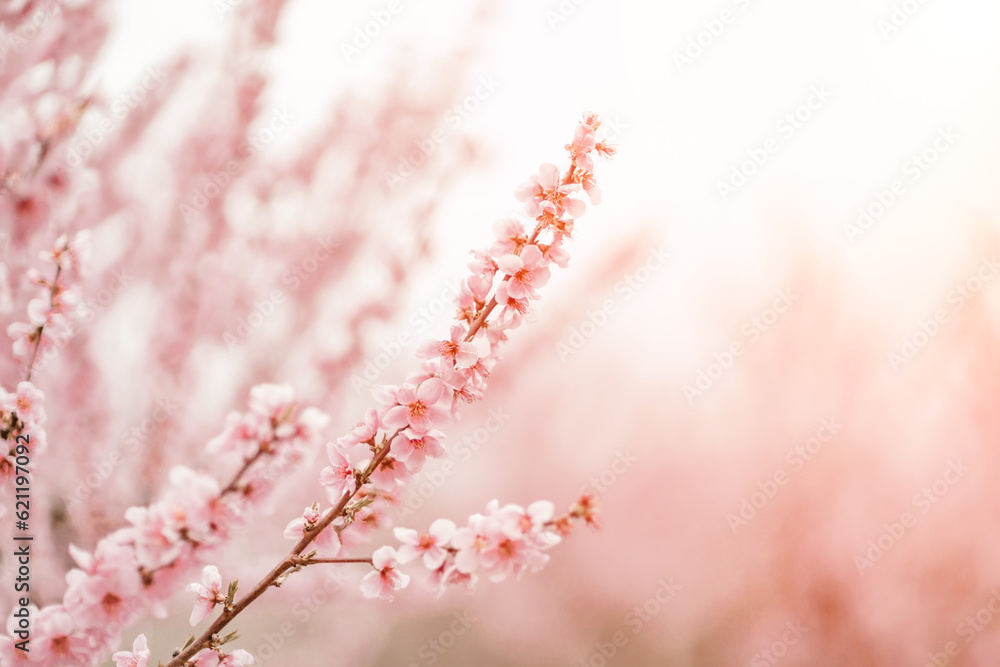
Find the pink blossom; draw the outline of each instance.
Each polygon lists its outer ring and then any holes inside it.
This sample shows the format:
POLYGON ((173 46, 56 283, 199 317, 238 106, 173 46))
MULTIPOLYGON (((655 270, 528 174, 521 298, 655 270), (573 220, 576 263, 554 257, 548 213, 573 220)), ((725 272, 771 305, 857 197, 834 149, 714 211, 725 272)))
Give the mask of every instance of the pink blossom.
MULTIPOLYGON (((287 539, 300 540, 305 532, 314 528, 323 515, 316 506, 306 507, 301 516, 288 523, 282 535, 287 539)), ((338 533, 332 526, 328 526, 315 538, 313 543, 320 557, 334 557, 338 555, 342 546, 338 533)))
POLYGON ((364 576, 360 585, 362 594, 367 598, 380 598, 387 601, 392 601, 394 592, 407 586, 409 582, 409 576, 397 571, 398 559, 395 549, 389 546, 383 546, 373 553, 372 560, 375 571, 364 576))
MULTIPOLYGON (((489 252, 481 250, 475 250, 471 252, 473 259, 469 261, 468 266, 473 275, 469 278, 492 278, 497 269, 494 259, 489 252)), ((511 250, 504 249, 500 254, 505 254, 511 250)))
POLYGON ((139 634, 134 641, 132 651, 120 651, 113 654, 112 658, 115 662, 117 667, 147 667, 151 654, 147 647, 147 642, 144 634, 139 634))
POLYGON ((544 529, 545 525, 552 520, 555 514, 553 502, 545 500, 540 500, 532 503, 524 510, 517 506, 513 506, 514 513, 517 517, 518 523, 518 527, 522 532, 527 533, 544 529))
MULTIPOLYGON (((498 286, 494 296, 500 308, 497 318, 499 326, 505 329, 513 329, 520 325, 523 319, 523 315, 529 311, 529 304, 526 298, 513 296, 509 292, 510 281, 505 281, 498 286)), ((498 340, 505 340, 506 336, 502 332, 495 334, 498 340)))
POLYGON ((520 255, 506 255, 498 259, 498 267, 505 274, 510 277, 506 284, 506 294, 513 299, 538 298, 537 288, 543 287, 549 280, 550 274, 541 251, 536 245, 528 245, 522 251, 520 255))
POLYGON ((248 652, 242 649, 238 649, 229 654, 222 654, 220 657, 220 651, 212 649, 204 649, 194 656, 193 662, 196 667, 245 667, 254 663, 254 657, 248 652))
POLYGON ((369 505, 356 512, 352 521, 343 528, 340 533, 340 538, 344 548, 351 548, 365 544, 373 532, 379 529, 388 522, 387 515, 383 509, 376 505, 369 505))
POLYGON ((16 394, 9 395, 0 402, 0 409, 16 413, 21 421, 28 425, 40 424, 44 419, 43 405, 45 396, 43 392, 38 389, 30 382, 22 381, 18 385, 16 394))
POLYGON ((221 576, 217 568, 210 564, 203 569, 201 583, 190 583, 185 590, 196 593, 196 601, 189 620, 191 625, 195 626, 210 614, 216 605, 225 601, 226 597, 223 593, 221 576))
MULTIPOLYGON (((505 218, 493 222, 493 232, 497 239, 490 248, 488 257, 497 258, 507 254, 516 254, 528 243, 529 238, 524 228, 522 221, 516 218, 505 218)), ((476 271, 482 264, 470 267, 476 275, 481 275, 481 272, 476 271)), ((486 256, 480 262, 485 263, 486 256)))
POLYGON ((254 663, 254 657, 248 652, 242 649, 236 649, 225 657, 220 664, 220 667, 245 667, 254 663))
POLYGON ((437 519, 430 526, 427 533, 419 533, 415 530, 398 527, 394 529, 394 534, 399 541, 403 543, 398 552, 398 556, 401 563, 406 563, 421 557, 425 566, 431 570, 435 570, 443 564, 448 554, 444 548, 455 534, 456 526, 452 521, 445 519, 437 519))
POLYGON ((427 457, 438 458, 444 455, 445 451, 439 439, 443 434, 437 431, 432 431, 422 434, 418 434, 407 428, 395 437, 391 444, 391 451, 396 458, 404 462, 412 472, 416 472, 422 468, 427 457))
POLYGON ((591 204, 596 205, 600 204, 602 199, 601 192, 593 175, 589 172, 585 172, 579 175, 579 181, 584 189, 587 193, 590 200, 591 204))
POLYGON ((377 433, 379 426, 379 415, 377 410, 373 409, 368 409, 365 414, 364 419, 349 433, 339 438, 336 443, 340 449, 345 450, 358 444, 372 440, 377 433))
POLYGON ((541 211, 540 204, 545 201, 552 202, 560 215, 566 210, 574 217, 580 217, 586 209, 582 201, 574 199, 570 195, 578 190, 579 185, 572 183, 562 184, 560 171, 554 164, 546 163, 539 168, 539 173, 517 188, 514 195, 517 199, 526 203, 526 209, 529 215, 533 217, 538 215, 541 211))
POLYGON ((382 421, 384 427, 391 430, 402 429, 408 427, 417 433, 425 433, 437 426, 447 424, 450 420, 449 413, 436 405, 446 394, 446 385, 439 378, 430 378, 420 383, 418 387, 404 383, 395 393, 395 406, 390 408, 383 416, 382 421))
POLYGON ((442 341, 429 341, 418 347, 416 353, 419 359, 431 359, 438 356, 450 360, 455 368, 467 368, 475 364, 479 359, 478 349, 474 343, 465 341, 468 329, 460 324, 456 324, 451 327, 450 338, 442 341))
POLYGON ((410 469, 400 461, 393 457, 387 455, 380 461, 378 466, 373 471, 371 475, 371 481, 375 487, 381 491, 387 492, 391 492, 399 485, 404 484, 412 478, 412 473, 410 469))
POLYGON ((294 409, 295 394, 290 385, 261 384, 254 386, 251 390, 248 406, 251 411, 278 421, 285 420, 294 409))
POLYGON ((565 146, 573 163, 580 169, 588 172, 593 171, 593 161, 589 153, 596 147, 595 129, 585 123, 581 123, 576 130, 572 142, 565 146))
POLYGON ((85 229, 76 233, 72 241, 68 241, 68 237, 65 233, 56 239, 53 251, 40 253, 41 258, 53 261, 65 271, 73 270, 80 274, 86 273, 92 252, 90 237, 90 231, 85 229))
POLYGON ((345 455, 340 452, 332 442, 327 444, 327 453, 331 464, 322 469, 320 475, 320 483, 327 488, 328 494, 332 502, 336 502, 346 492, 352 493, 356 489, 355 469, 345 455))

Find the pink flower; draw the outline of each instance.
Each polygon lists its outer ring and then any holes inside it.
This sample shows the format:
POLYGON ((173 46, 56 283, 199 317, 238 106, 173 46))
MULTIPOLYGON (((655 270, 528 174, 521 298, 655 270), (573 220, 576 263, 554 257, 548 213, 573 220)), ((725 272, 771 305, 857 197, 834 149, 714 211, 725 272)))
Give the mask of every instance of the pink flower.
MULTIPOLYGON (((515 254, 528 243, 529 238, 525 231, 523 223, 518 218, 507 218, 498 220, 493 223, 493 230, 497 239, 490 248, 489 256, 494 258, 509 254, 515 254)), ((475 267, 470 266, 476 274, 475 267)))
POLYGON ((201 583, 192 583, 187 586, 186 591, 196 593, 196 601, 189 620, 190 624, 194 626, 210 615, 216 604, 225 602, 226 597, 223 593, 221 576, 217 568, 211 564, 203 569, 201 583))
POLYGON ((419 388, 409 384, 404 384, 396 391, 395 400, 397 404, 386 412, 382 419, 383 427, 390 431, 410 427, 415 433, 425 433, 437 426, 450 422, 450 414, 436 405, 447 393, 447 386, 438 378, 430 378, 420 383, 419 388))
POLYGON ((332 503, 338 501, 345 492, 353 492, 356 487, 355 469, 345 455, 341 453, 333 443, 328 443, 327 452, 331 465, 324 467, 320 474, 320 483, 326 488, 332 503))
POLYGON ((391 456, 385 456, 372 473, 371 480, 375 487, 381 491, 389 492, 393 491, 398 484, 404 484, 412 478, 412 474, 408 467, 391 456))
POLYGON ((251 389, 249 404, 249 409, 253 412, 279 421, 287 418, 294 409, 295 405, 295 394, 290 385, 258 384, 251 389))
POLYGON ((248 652, 242 649, 237 649, 225 657, 220 664, 220 667, 244 667, 254 663, 254 657, 248 652))
MULTIPOLYGON (((474 276, 471 277, 492 278, 496 271, 496 266, 495 262, 488 252, 481 250, 472 251, 473 259, 469 261, 468 267, 474 276)), ((510 250, 505 250, 499 254, 505 254, 510 250)))
POLYGON ((478 580, 478 576, 472 573, 462 572, 452 563, 447 562, 440 567, 432 572, 426 583, 430 590, 436 591, 439 596, 443 595, 447 587, 453 585, 464 586, 467 593, 472 593, 478 580))
POLYGON ((42 258, 52 260, 64 270, 74 270, 81 275, 86 273, 91 255, 90 230, 82 230, 78 232, 70 242, 66 234, 61 235, 55 242, 53 251, 40 253, 42 258))
MULTIPOLYGON (((312 530, 323 516, 316 506, 306 507, 301 516, 288 523, 282 535, 287 539, 300 539, 307 530, 312 530)), ((328 526, 314 539, 313 543, 320 557, 334 557, 340 552, 342 545, 339 536, 332 526, 328 526)))
POLYGON ((379 418, 378 411, 374 409, 368 409, 365 414, 364 419, 348 434, 341 437, 337 440, 336 445, 342 450, 346 450, 358 444, 372 440, 378 432, 379 424, 379 418))
POLYGON ((422 468, 427 457, 438 458, 445 454, 445 450, 439 439, 442 434, 436 431, 432 431, 424 434, 417 434, 408 428, 394 438, 391 444, 391 451, 396 458, 404 462, 410 471, 416 472, 422 468))
POLYGON ((416 530, 398 527, 393 530, 396 538, 403 543, 398 552, 398 556, 401 563, 406 563, 421 557, 425 566, 431 570, 436 570, 443 564, 448 555, 444 548, 456 533, 456 526, 452 521, 445 519, 438 519, 431 524, 427 533, 418 533, 416 530))
POLYGON ((561 268, 567 268, 569 260, 569 254, 564 245, 562 236, 558 236, 549 246, 539 246, 547 261, 561 268))
POLYGON ((16 394, 10 395, 0 404, 0 408, 9 411, 16 412, 20 420, 26 424, 32 425, 44 422, 44 412, 42 408, 45 396, 43 392, 39 390, 30 382, 22 381, 18 385, 16 394))
POLYGON ((576 130, 572 142, 565 145, 570 157, 578 168, 588 172, 593 171, 593 161, 589 153, 596 147, 595 131, 594 128, 586 124, 580 124, 576 130))
POLYGON ((549 280, 550 272, 545 264, 545 260, 541 251, 536 245, 528 245, 522 251, 520 255, 506 255, 498 259, 498 267, 505 274, 510 277, 506 284, 506 294, 513 299, 538 298, 537 288, 543 287, 549 280))
MULTIPOLYGON (((494 297, 501 308, 497 316, 497 321, 501 329, 513 329, 521 324, 523 316, 529 309, 529 304, 526 298, 518 298, 509 294, 510 281, 505 281, 497 287, 494 297)), ((496 338, 497 342, 507 340, 502 331, 496 334, 492 328, 488 334, 496 338)))
POLYGON ((43 608, 36 615, 31 637, 31 659, 37 662, 59 664, 76 662, 81 663, 89 662, 94 649, 83 633, 77 632, 76 625, 61 604, 43 608))
POLYGON ((455 368, 463 369, 468 368, 475 364, 479 357, 477 348, 475 344, 464 340, 467 334, 467 329, 459 323, 452 326, 449 339, 440 341, 434 340, 422 344, 416 351, 417 357, 425 360, 440 357, 450 360, 455 368))
POLYGON ((552 502, 544 500, 534 502, 527 507, 527 510, 523 510, 518 506, 514 505, 509 507, 517 521, 519 530, 524 533, 528 533, 543 530, 548 522, 552 521, 554 514, 554 506, 552 502))
POLYGON ((78 626, 85 628, 104 628, 114 623, 122 623, 127 615, 134 607, 141 589, 141 580, 136 565, 133 560, 130 567, 123 562, 121 567, 109 571, 99 570, 92 574, 88 574, 80 570, 71 570, 66 576, 68 586, 64 599, 64 607, 78 626))
POLYGON ((406 587, 409 582, 409 576, 395 571, 398 564, 398 557, 395 549, 389 546, 383 546, 373 553, 372 560, 375 571, 364 576, 359 587, 364 597, 372 599, 379 598, 388 601, 392 601, 394 591, 406 587))
POLYGON ((580 187, 575 183, 560 184, 561 175, 558 168, 550 163, 546 163, 540 166, 538 175, 532 176, 530 180, 518 187, 514 196, 520 201, 526 202, 526 211, 533 217, 538 215, 541 211, 540 204, 544 201, 550 201, 555 205, 560 215, 565 211, 569 211, 573 217, 578 217, 583 214, 585 207, 582 202, 569 196, 580 187))
POLYGON ((601 204, 601 192, 598 187, 596 180, 591 172, 585 172, 579 175, 579 181, 589 197, 591 204, 596 205, 601 204))
POLYGON ((147 667, 151 654, 147 647, 147 641, 143 633, 135 638, 131 652, 125 651, 120 651, 113 654, 112 658, 115 662, 117 667, 147 667))
POLYGON ((193 662, 196 667, 244 667, 254 663, 253 655, 242 649, 238 649, 227 655, 220 656, 220 651, 211 649, 203 649, 194 657, 193 662))
POLYGON ((244 458, 252 456, 258 451, 261 442, 268 442, 271 436, 269 423, 267 418, 255 413, 242 414, 236 411, 232 411, 227 416, 223 432, 209 441, 206 446, 206 450, 211 453, 235 453, 244 458))

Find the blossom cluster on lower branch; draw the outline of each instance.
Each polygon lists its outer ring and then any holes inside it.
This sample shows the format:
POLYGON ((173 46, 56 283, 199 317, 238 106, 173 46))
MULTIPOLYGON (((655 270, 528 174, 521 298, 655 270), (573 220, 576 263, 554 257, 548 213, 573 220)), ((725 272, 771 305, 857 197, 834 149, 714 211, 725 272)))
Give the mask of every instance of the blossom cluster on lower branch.
POLYGON ((329 419, 313 407, 299 411, 290 386, 260 385, 252 388, 249 412, 230 414, 225 431, 207 444, 212 453, 231 452, 240 456, 243 463, 231 482, 224 487, 212 477, 180 465, 169 472, 169 485, 158 501, 146 507, 130 507, 124 515, 129 524, 100 540, 91 554, 70 544, 70 554, 77 566, 67 574, 67 587, 62 603, 33 610, 30 657, 15 649, 9 637, 0 637, 0 660, 4 665, 53 664, 96 665, 120 642, 122 631, 148 613, 164 616, 166 599, 183 587, 195 566, 216 554, 229 537, 232 525, 242 521, 250 510, 263 499, 279 477, 320 443, 320 431, 329 419))

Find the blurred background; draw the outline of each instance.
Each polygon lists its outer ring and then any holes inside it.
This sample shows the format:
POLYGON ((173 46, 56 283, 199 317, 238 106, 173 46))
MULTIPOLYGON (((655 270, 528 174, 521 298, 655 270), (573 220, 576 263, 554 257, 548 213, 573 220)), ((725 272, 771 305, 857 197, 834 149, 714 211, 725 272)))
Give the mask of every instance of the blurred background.
MULTIPOLYGON (((42 363, 36 382, 47 395, 49 444, 45 501, 51 522, 40 603, 61 598, 69 542, 87 548, 122 523, 125 507, 150 502, 172 464, 212 469, 203 447, 257 382, 285 382, 331 415, 330 440, 349 430, 372 404, 370 385, 399 382, 414 368, 416 343, 446 334, 469 250, 490 244, 492 221, 520 210, 512 192, 544 162, 558 162, 583 111, 598 112, 619 155, 597 168, 604 199, 576 225, 569 269, 556 271, 530 325, 517 330, 486 394, 447 433, 452 463, 432 462, 411 487, 396 522, 420 528, 439 516, 461 520, 493 499, 524 504, 543 497, 563 508, 589 488, 603 503, 604 530, 578 532, 556 549, 542 573, 439 598, 412 585, 391 605, 359 599, 356 571, 298 574, 240 619, 241 642, 261 664, 452 665, 989 665, 1000 650, 1000 456, 997 412, 1000 314, 1000 134, 1000 4, 986 0, 878 0, 806 3, 789 0, 460 2, 187 0, 175 2, 57 2, 24 43, 4 41, 0 135, 7 171, 32 158, 23 146, 44 135, 55 147, 0 199, 5 271, 0 277, 0 320, 18 321, 35 289, 23 276, 59 232, 92 229, 94 269, 83 288, 94 315, 42 363), (88 100, 67 126, 64 109, 88 100), (234 158, 237 175, 219 179, 234 158)), ((227 578, 256 581, 287 549, 282 526, 321 495, 318 458, 280 488, 269 509, 222 558, 227 578)), ((181 594, 168 621, 141 621, 155 656, 165 656, 188 635, 189 596, 181 594)), ((15 385, 22 370, 5 356, 0 383, 15 385)), ((6 16, 8 35, 26 20, 17 1, 6 16)))

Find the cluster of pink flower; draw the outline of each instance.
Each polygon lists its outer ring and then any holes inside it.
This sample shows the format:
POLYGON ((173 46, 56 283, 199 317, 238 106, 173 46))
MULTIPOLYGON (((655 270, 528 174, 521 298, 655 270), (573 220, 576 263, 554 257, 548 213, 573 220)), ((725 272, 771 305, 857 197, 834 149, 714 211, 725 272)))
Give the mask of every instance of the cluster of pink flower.
MULTIPOLYGON (((232 523, 244 517, 251 502, 258 501, 288 466, 319 445, 328 418, 313 407, 299 413, 290 386, 258 385, 252 389, 249 413, 230 415, 225 431, 209 443, 210 450, 237 452, 244 462, 231 483, 224 487, 211 477, 180 466, 170 470, 169 487, 159 501, 147 507, 132 507, 125 513, 129 525, 100 540, 92 554, 70 545, 70 553, 78 567, 67 574, 68 587, 61 605, 48 606, 34 614, 30 659, 51 664, 95 664, 120 641, 121 630, 145 613, 165 614, 164 601, 180 587, 197 563, 210 557, 226 541, 232 523)), ((9 638, 0 637, 0 660, 6 665, 20 664, 25 654, 14 650, 9 638)), ((199 666, 210 667, 215 664, 206 656, 199 666)))
MULTIPOLYGON (((417 350, 423 362, 419 371, 399 386, 377 386, 372 392, 384 407, 370 411, 353 431, 327 447, 331 464, 321 472, 321 482, 327 488, 332 503, 358 492, 363 498, 380 497, 392 504, 400 486, 421 470, 427 459, 444 456, 440 428, 448 424, 462 402, 479 401, 508 332, 518 326, 550 276, 550 264, 565 267, 569 258, 563 242, 571 235, 575 219, 583 214, 587 204, 574 196, 583 188, 594 203, 601 197, 593 176, 592 151, 611 156, 615 150, 595 137, 601 121, 589 114, 578 127, 571 144, 567 145, 572 164, 564 175, 552 164, 543 164, 538 174, 515 192, 535 221, 531 232, 520 218, 507 218, 494 223, 495 241, 489 249, 474 252, 469 266, 472 274, 463 282, 458 301, 458 319, 446 340, 428 342, 417 350), (362 448, 372 458, 353 463, 354 450, 362 448), (361 479, 373 460, 377 461, 368 480, 361 479)), ((469 527, 448 536, 455 525, 444 519, 419 539, 434 555, 423 560, 442 584, 474 581, 474 573, 480 564, 491 580, 541 566, 547 558, 539 552, 558 541, 551 503, 541 502, 531 505, 527 513, 516 506, 491 506, 486 515, 472 516, 469 527)), ((368 597, 391 597, 391 589, 404 586, 409 579, 395 572, 396 556, 385 546, 372 556, 377 571, 366 576, 361 590, 368 597)), ((328 551, 334 539, 337 547, 355 522, 347 514, 334 525, 338 538, 328 529, 318 534, 328 551)), ((298 519, 286 536, 299 538, 321 515, 313 508, 314 517, 298 519)), ((415 539, 416 531, 404 531, 396 534, 415 539)))
POLYGON ((395 590, 408 584, 408 577, 395 571, 398 564, 419 560, 431 573, 429 584, 441 594, 449 584, 463 584, 471 591, 481 573, 493 582, 499 582, 511 575, 519 576, 525 571, 537 572, 550 558, 542 552, 559 543, 570 532, 573 519, 582 519, 592 525, 597 526, 596 504, 592 496, 584 495, 568 514, 556 517, 552 502, 539 500, 525 508, 511 503, 502 507, 496 499, 489 503, 485 514, 472 514, 465 528, 457 528, 453 521, 445 519, 434 520, 425 534, 406 528, 395 528, 394 534, 402 544, 398 551, 389 546, 380 547, 373 556, 374 571, 362 580, 362 593, 367 597, 391 600, 395 590))
MULTIPOLYGON (((0 460, 0 492, 16 479, 16 454, 18 445, 24 445, 28 452, 28 465, 23 467, 33 470, 35 458, 44 452, 46 445, 46 435, 42 425, 45 420, 44 403, 44 394, 29 381, 21 381, 15 393, 8 393, 0 386, 0 439, 5 442, 0 460), (19 440, 18 436, 27 436, 19 440)), ((6 515, 6 503, 0 505, 0 518, 6 515)))
POLYGON ((71 336, 71 320, 77 315, 80 298, 77 285, 72 281, 84 274, 90 253, 89 232, 84 230, 77 233, 71 242, 65 234, 56 239, 53 250, 40 253, 41 259, 50 260, 56 265, 55 277, 50 280, 33 268, 28 273, 29 280, 42 288, 42 295, 28 302, 28 322, 14 322, 7 329, 8 335, 14 340, 13 347, 14 356, 27 365, 27 379, 30 379, 32 366, 39 354, 45 355, 54 344, 71 336))

